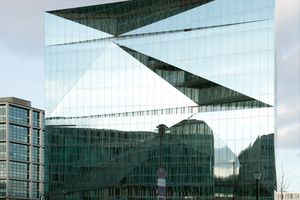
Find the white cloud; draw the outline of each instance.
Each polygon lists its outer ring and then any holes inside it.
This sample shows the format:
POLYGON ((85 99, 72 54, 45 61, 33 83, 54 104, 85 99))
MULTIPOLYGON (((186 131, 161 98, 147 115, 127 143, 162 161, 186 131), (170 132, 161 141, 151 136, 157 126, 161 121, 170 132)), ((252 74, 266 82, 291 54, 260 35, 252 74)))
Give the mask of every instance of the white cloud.
POLYGON ((276 21, 278 25, 286 25, 286 21, 293 20, 299 15, 299 11, 300 1, 298 0, 276 0, 276 8, 275 6, 276 14, 276 21))
POLYGON ((280 150, 287 149, 293 150, 300 149, 300 71, 299 67, 300 59, 299 61, 300 49, 300 32, 299 27, 300 19, 299 15, 300 9, 300 0, 276 0, 276 16, 275 20, 276 26, 276 52, 277 74, 276 81, 277 79, 277 124, 278 130, 277 141, 277 145, 280 150))
POLYGON ((300 44, 298 43, 299 44, 295 44, 295 46, 291 48, 284 52, 284 53, 281 58, 282 60, 286 60, 292 56, 290 55, 297 54, 299 55, 300 44))
POLYGON ((285 148, 296 149, 300 149, 300 123, 299 123, 292 126, 288 126, 279 131, 277 137, 277 144, 279 148, 285 148))
POLYGON ((278 126, 279 130, 283 129, 284 128, 288 125, 290 126, 295 124, 300 123, 300 112, 299 114, 300 106, 298 101, 298 104, 296 101, 298 100, 299 101, 299 98, 295 98, 295 99, 290 101, 292 101, 292 104, 287 104, 287 103, 279 105, 277 109, 277 114, 278 126))

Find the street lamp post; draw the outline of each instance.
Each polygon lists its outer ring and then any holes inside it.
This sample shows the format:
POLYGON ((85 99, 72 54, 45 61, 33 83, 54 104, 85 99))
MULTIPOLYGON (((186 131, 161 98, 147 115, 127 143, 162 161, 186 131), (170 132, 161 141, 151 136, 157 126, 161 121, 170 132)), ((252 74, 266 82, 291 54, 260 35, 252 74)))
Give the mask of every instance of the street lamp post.
POLYGON ((68 192, 67 189, 63 189, 64 199, 65 200, 66 200, 66 193, 68 192))
POLYGON ((256 180, 256 200, 258 200, 258 194, 259 192, 258 187, 258 183, 262 173, 260 172, 253 172, 253 175, 256 180))

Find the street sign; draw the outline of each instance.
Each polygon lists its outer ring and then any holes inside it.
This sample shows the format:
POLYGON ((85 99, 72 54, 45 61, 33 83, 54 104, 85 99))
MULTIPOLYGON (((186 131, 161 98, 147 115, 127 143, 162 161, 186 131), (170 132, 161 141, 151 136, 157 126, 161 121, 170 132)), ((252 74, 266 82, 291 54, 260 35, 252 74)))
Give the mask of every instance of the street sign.
POLYGON ((162 186, 161 186, 157 189, 157 193, 161 196, 164 196, 166 191, 164 187, 162 186))
POLYGON ((161 168, 157 171, 157 173, 158 177, 162 179, 165 178, 166 174, 165 170, 161 168))
POLYGON ((166 199, 165 196, 157 196, 157 200, 165 200, 166 199))
POLYGON ((158 178, 157 181, 157 185, 160 186, 166 186, 166 181, 167 180, 158 178))

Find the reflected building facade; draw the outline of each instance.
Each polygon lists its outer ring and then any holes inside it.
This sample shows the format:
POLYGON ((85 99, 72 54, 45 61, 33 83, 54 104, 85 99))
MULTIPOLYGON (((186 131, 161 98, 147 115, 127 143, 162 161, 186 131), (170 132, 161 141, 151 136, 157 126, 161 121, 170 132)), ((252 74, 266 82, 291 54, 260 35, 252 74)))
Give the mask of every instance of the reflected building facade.
POLYGON ((275 171, 274 138, 274 134, 266 134, 268 135, 263 135, 257 138, 254 143, 245 149, 239 154, 238 158, 240 163, 238 181, 238 194, 246 193, 245 195, 256 194, 255 182, 253 180, 253 173, 258 171, 262 172, 259 183, 260 184, 259 197, 266 197, 271 196, 274 192, 274 186, 276 186, 276 176, 274 176, 276 169, 275 171))
POLYGON ((272 190, 276 189, 274 159, 274 95, 274 0, 204 0, 185 1, 179 0, 134 0, 76 8, 45 12, 46 122, 46 164, 45 197, 49 199, 156 199, 157 179, 156 172, 159 167, 159 138, 155 127, 159 124, 165 124, 170 128, 163 138, 163 152, 162 167, 167 170, 166 185, 168 199, 199 198, 213 199, 218 198, 249 199, 255 197, 255 180, 246 168, 250 166, 263 173, 264 180, 260 184, 260 190, 266 199, 273 199, 272 190), (272 154, 265 155, 262 148, 271 148, 272 154))
MULTIPOLYGON (((158 132, 130 131, 124 131, 108 129, 91 129, 60 126, 50 126, 47 139, 49 147, 57 149, 50 157, 49 164, 51 174, 49 177, 49 186, 52 190, 50 196, 54 199, 62 198, 62 190, 67 190, 70 198, 120 198, 125 197, 142 199, 140 198, 150 199, 156 196, 156 192, 157 170, 159 166, 160 152, 160 146, 158 132), (60 157, 55 153, 59 151, 65 155, 60 157)), ((198 196, 203 195, 213 197, 214 185, 213 161, 214 159, 214 139, 212 131, 203 121, 193 119, 191 120, 184 120, 172 126, 163 138, 162 156, 162 164, 168 173, 167 195, 171 197, 198 196)))

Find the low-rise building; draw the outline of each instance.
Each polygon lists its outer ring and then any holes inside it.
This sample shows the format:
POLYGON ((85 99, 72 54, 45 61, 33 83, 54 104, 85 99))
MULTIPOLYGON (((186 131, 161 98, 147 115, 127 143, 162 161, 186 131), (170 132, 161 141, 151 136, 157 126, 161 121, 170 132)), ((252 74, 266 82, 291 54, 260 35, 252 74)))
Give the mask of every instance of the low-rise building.
POLYGON ((0 199, 38 199, 41 195, 43 191, 43 173, 44 160, 43 156, 44 150, 44 110, 33 108, 31 106, 31 102, 21 99, 13 97, 6 97, 4 98, 0 98, 0 199))
POLYGON ((300 192, 283 192, 283 197, 281 196, 281 192, 279 191, 277 192, 275 192, 274 196, 274 200, 300 200, 300 192))
POLYGON ((274 199, 275 200, 300 200, 300 192, 283 192, 283 196, 281 196, 281 192, 280 191, 276 192, 275 190, 274 199))

